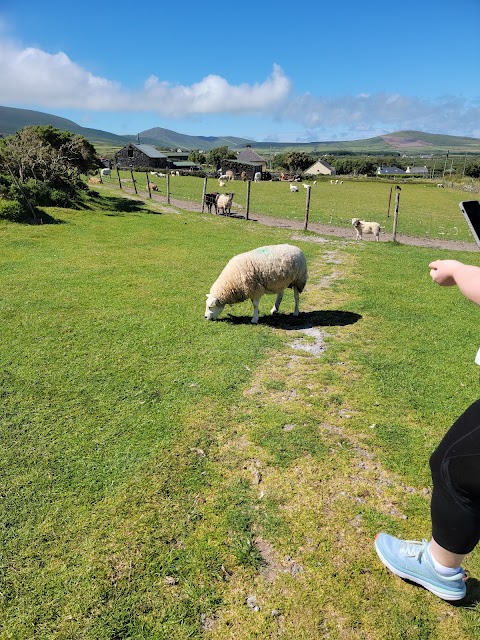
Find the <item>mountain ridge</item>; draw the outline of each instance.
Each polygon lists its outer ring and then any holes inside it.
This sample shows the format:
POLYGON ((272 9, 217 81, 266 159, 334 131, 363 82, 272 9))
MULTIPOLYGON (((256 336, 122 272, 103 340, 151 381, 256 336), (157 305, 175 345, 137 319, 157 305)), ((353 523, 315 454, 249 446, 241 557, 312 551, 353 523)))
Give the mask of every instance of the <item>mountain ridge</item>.
POLYGON ((83 127, 70 120, 43 112, 31 110, 0 106, 0 135, 10 135, 27 125, 51 125, 61 130, 66 130, 76 135, 81 135, 98 147, 121 148, 130 142, 148 144, 165 149, 200 150, 205 152, 220 146, 227 146, 232 150, 239 150, 248 145, 257 150, 284 152, 292 150, 321 153, 352 153, 375 154, 404 153, 408 152, 416 154, 425 153, 463 153, 480 154, 480 139, 464 136, 453 136, 446 134, 435 134, 411 130, 392 132, 370 138, 349 141, 275 142, 262 142, 234 136, 194 136, 180 133, 160 127, 154 127, 132 135, 120 135, 101 130, 83 127))

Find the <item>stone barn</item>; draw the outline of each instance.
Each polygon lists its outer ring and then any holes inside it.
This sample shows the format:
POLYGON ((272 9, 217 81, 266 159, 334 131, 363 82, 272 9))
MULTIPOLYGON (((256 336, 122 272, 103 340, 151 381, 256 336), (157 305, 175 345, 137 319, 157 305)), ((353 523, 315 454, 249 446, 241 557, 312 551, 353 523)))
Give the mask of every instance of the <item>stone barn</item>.
POLYGON ((265 172, 267 171, 267 163, 265 159, 254 151, 251 147, 251 145, 246 145, 246 149, 239 153, 237 157, 237 160, 242 163, 257 164, 255 165, 262 164, 262 171, 265 172))
POLYGON ((159 151, 151 145, 130 143, 115 154, 116 166, 120 169, 166 169, 169 165, 167 156, 159 151))
POLYGON ((255 173, 260 172, 263 177, 262 167, 262 163, 242 162, 236 160, 232 160, 226 159, 221 161, 221 170, 223 174, 228 170, 233 170, 236 180, 241 178, 242 172, 245 172, 247 180, 254 180, 255 173))

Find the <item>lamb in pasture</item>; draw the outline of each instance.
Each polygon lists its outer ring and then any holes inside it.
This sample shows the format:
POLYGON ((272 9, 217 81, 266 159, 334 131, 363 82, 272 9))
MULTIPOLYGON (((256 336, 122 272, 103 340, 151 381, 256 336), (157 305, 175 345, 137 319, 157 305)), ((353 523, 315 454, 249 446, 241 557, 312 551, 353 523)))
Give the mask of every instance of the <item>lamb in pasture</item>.
POLYGON ((215 210, 215 214, 217 214, 217 198, 220 194, 218 192, 214 192, 212 193, 206 193, 205 196, 205 203, 209 212, 210 214, 213 206, 215 210))
POLYGON ((149 182, 149 185, 148 185, 150 189, 154 191, 158 191, 158 187, 155 183, 149 182))
POLYGON ((260 182, 261 180, 261 172, 256 172, 254 175, 254 181, 256 182, 260 182))
POLYGON ((259 319, 259 301, 264 294, 276 294, 276 301, 271 311, 272 315, 277 313, 286 288, 293 288, 295 303, 293 316, 299 316, 299 295, 303 290, 307 281, 307 266, 306 259, 303 253, 298 247, 286 244, 280 244, 261 247, 235 256, 229 261, 211 288, 207 298, 205 314, 205 318, 209 320, 216 320, 227 304, 233 304, 250 299, 255 309, 250 323, 257 324, 259 319))
POLYGON ((224 180, 220 179, 218 181, 220 187, 224 187, 226 183, 225 182, 224 180))
POLYGON ((303 187, 306 189, 307 189, 311 186, 305 183, 303 183, 303 187))
POLYGON ((233 199, 234 193, 229 192, 231 193, 219 194, 216 200, 217 212, 221 215, 219 210, 223 210, 223 215, 230 215, 233 199))
POLYGON ((437 188, 444 188, 444 187, 443 183, 438 183, 437 186, 437 188))
POLYGON ((225 173, 227 179, 229 180, 233 180, 235 179, 235 175, 233 171, 231 170, 227 170, 225 173))
POLYGON ((110 176, 111 174, 111 169, 107 168, 102 168, 100 173, 101 173, 102 178, 104 176, 110 176))
POLYGON ((293 192, 298 192, 298 186, 290 184, 290 191, 293 192))
POLYGON ((356 239, 361 241, 362 237, 362 233, 369 234, 374 234, 376 241, 379 241, 380 224, 376 222, 370 222, 362 221, 357 218, 352 218, 352 224, 356 231, 356 239))

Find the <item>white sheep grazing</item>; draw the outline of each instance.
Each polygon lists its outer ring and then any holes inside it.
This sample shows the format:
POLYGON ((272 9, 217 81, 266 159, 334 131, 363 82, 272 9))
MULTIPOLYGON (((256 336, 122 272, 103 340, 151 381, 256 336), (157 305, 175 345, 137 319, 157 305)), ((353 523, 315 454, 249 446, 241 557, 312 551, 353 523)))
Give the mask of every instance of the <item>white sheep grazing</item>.
POLYGON ((104 176, 110 176, 111 174, 111 170, 108 168, 102 168, 100 173, 101 173, 102 178, 104 176))
POLYGON ((211 288, 207 298, 205 314, 205 318, 209 320, 216 320, 227 304, 233 304, 250 299, 255 309, 250 323, 257 324, 259 319, 259 301, 264 294, 276 294, 276 301, 271 311, 272 315, 277 313, 286 288, 293 288, 295 303, 294 316, 299 316, 299 295, 304 289, 307 279, 307 265, 305 256, 299 248, 286 244, 280 244, 261 247, 235 256, 229 261, 211 288))
POLYGON ((224 187, 226 183, 225 182, 224 180, 220 179, 218 181, 220 187, 224 187))
POLYGON ((293 192, 298 192, 298 186, 290 184, 290 191, 293 192))
POLYGON ((256 172, 254 175, 254 181, 256 182, 260 182, 261 180, 261 176, 262 176, 261 172, 256 172))
POLYGON ((379 240, 380 228, 380 224, 376 222, 370 222, 362 221, 357 218, 352 218, 352 224, 356 231, 356 239, 361 241, 362 237, 362 233, 369 234, 373 234, 378 242, 379 240))

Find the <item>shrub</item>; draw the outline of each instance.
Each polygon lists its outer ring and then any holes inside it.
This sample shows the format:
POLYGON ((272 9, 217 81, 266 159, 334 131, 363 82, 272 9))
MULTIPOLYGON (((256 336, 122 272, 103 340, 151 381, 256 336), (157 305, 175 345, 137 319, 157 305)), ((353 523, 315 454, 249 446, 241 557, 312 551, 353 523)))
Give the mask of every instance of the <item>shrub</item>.
POLYGON ((16 222, 26 221, 27 219, 31 219, 31 213, 25 209, 25 207, 19 201, 15 200, 8 200, 0 199, 0 219, 4 219, 16 222))

